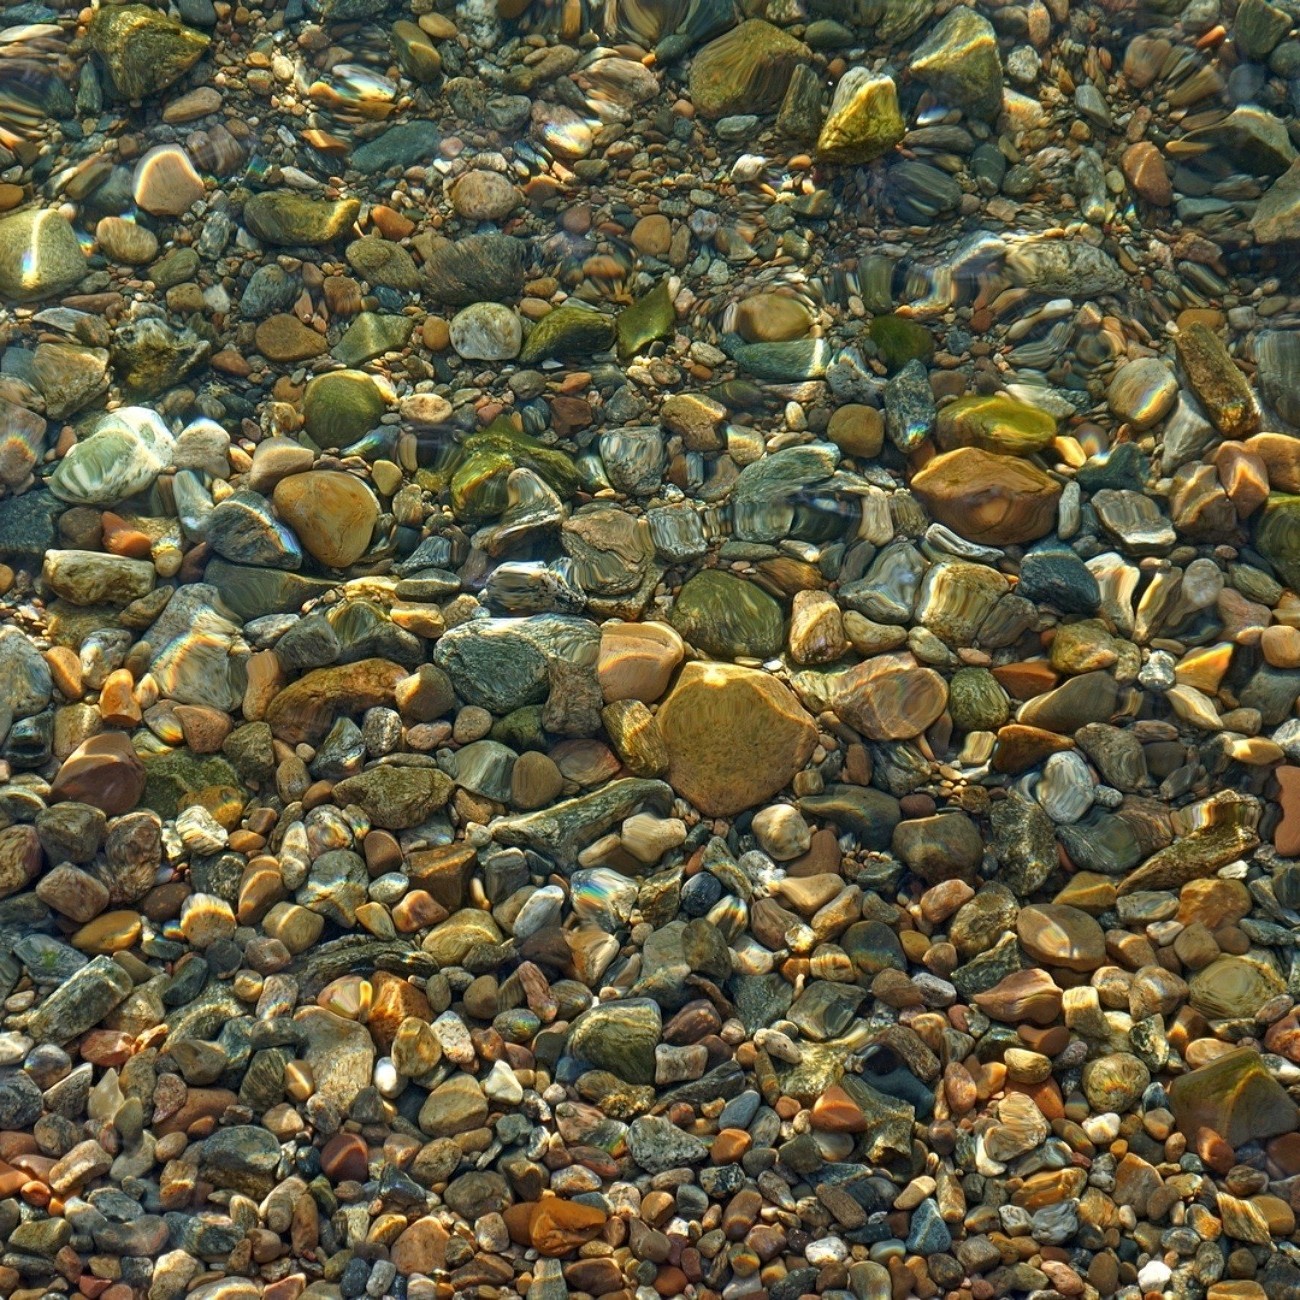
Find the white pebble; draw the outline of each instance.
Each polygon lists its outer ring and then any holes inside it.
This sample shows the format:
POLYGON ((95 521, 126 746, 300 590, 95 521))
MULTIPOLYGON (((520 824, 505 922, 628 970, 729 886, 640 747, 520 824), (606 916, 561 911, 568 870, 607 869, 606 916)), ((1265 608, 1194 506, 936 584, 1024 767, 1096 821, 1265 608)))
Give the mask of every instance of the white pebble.
POLYGON ((1169 1266, 1159 1259, 1151 1259, 1138 1270, 1138 1283, 1143 1292, 1147 1292, 1164 1289, 1171 1279, 1172 1271, 1169 1266))

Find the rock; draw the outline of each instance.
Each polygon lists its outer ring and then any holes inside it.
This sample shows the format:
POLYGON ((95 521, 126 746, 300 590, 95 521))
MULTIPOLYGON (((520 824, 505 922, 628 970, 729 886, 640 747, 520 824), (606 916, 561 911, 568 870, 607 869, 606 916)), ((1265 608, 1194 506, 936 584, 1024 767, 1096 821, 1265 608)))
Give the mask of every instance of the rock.
POLYGON ((1258 430, 1260 416, 1254 397, 1246 380, 1217 335, 1201 322, 1194 322, 1175 336, 1178 357, 1190 385, 1204 406, 1212 422, 1226 437, 1243 438, 1258 430))
POLYGON ((78 283, 86 273, 85 257, 72 226, 60 212, 52 209, 31 208, 0 219, 0 295, 17 302, 36 301, 63 293, 78 283))
POLYGON ((898 105, 897 90, 892 78, 858 65, 848 70, 838 81, 829 112, 821 128, 815 151, 818 158, 828 162, 851 164, 870 163, 892 150, 904 138, 906 127, 898 105))
POLYGON ((387 239, 376 236, 367 236, 350 242, 346 251, 347 262, 358 274, 376 286, 385 286, 405 292, 417 292, 422 282, 419 271, 414 260, 404 247, 387 239))
POLYGON ((430 120, 416 119, 397 123, 355 149, 350 156, 350 165, 365 176, 380 173, 394 166, 405 167, 420 163, 430 163, 436 155, 442 137, 436 124, 430 120))
POLYGON ((1254 954, 1240 957, 1226 954, 1189 977, 1189 1002, 1194 1009, 1210 1020, 1250 1018, 1258 1008, 1285 991, 1285 984, 1270 962, 1254 954))
POLYGON ((913 53, 910 65, 911 75, 929 87, 941 103, 961 109, 970 116, 991 121, 1001 112, 1003 96, 1002 69, 996 34, 988 19, 973 9, 960 7, 951 11, 930 32, 913 53))
POLYGON ((584 357, 609 349, 614 341, 615 326, 610 316, 577 302, 571 301, 545 315, 533 328, 518 355, 521 364, 532 365, 547 360, 584 357))
POLYGON ((419 1114, 419 1123, 422 1130, 434 1137, 452 1136, 482 1126, 488 1115, 489 1107, 478 1083, 472 1075, 462 1073, 455 1075, 431 1091, 419 1114))
POLYGON ((156 257, 159 248, 157 236, 145 227, 122 217, 108 216, 100 219, 95 228, 96 241, 104 255, 111 260, 128 265, 146 265, 156 257))
POLYGON ((253 1125, 235 1125, 215 1132, 203 1142, 199 1167, 201 1176, 217 1187, 241 1192, 256 1199, 265 1196, 275 1184, 275 1172, 280 1160, 280 1143, 266 1129, 253 1125))
POLYGON ((149 399, 178 383, 207 358, 211 350, 211 342, 190 328, 177 328, 158 317, 138 317, 117 328, 112 339, 111 358, 123 391, 135 399, 149 399))
POLYGON ((827 437, 847 455, 862 459, 873 459, 879 455, 883 445, 884 421, 880 411, 873 407, 857 404, 849 404, 837 408, 831 417, 827 430, 827 437))
POLYGON ((372 377, 359 371, 343 370, 316 376, 308 383, 303 399, 303 415, 307 431, 320 446, 330 449, 347 445, 363 436, 378 424, 387 407, 387 402, 372 377))
POLYGON ((1234 1148, 1281 1133, 1291 1132, 1300 1118, 1300 1112, 1282 1087, 1270 1074, 1258 1052, 1245 1046, 1222 1054, 1208 1064, 1175 1078, 1169 1090, 1170 1104, 1179 1130, 1192 1141, 1202 1128, 1208 1128, 1234 1148))
POLYGON ((465 306, 480 302, 499 304, 502 300, 518 298, 523 286, 523 248, 519 240, 507 235, 493 233, 474 235, 454 241, 443 239, 432 248, 424 266, 426 281, 434 301, 451 306, 465 306))
POLYGON ((450 325, 451 345, 460 356, 471 360, 494 361, 510 360, 519 355, 522 344, 522 326, 519 316, 509 308, 493 302, 479 302, 466 307, 456 314, 450 325))
POLYGON ((450 191, 453 206, 459 215, 475 221, 500 221, 507 217, 519 206, 520 194, 507 178, 499 173, 482 169, 472 169, 457 178, 450 191))
POLYGON ((1149 141, 1140 141, 1128 146, 1121 158, 1121 169, 1133 192, 1145 202, 1161 207, 1168 207, 1173 203, 1174 192, 1164 160, 1157 146, 1149 141))
POLYGON ((256 348, 269 360, 280 363, 291 363, 307 360, 323 354, 327 349, 325 337, 289 314, 277 314, 269 317, 258 325, 255 335, 256 348))
POLYGON ((144 767, 126 737, 118 733, 105 733, 85 740, 63 761, 52 784, 50 797, 54 801, 71 800, 98 808, 110 816, 122 814, 135 807, 144 792, 145 784, 144 767))
POLYGON ((46 551, 41 577, 56 594, 77 605, 88 606, 107 604, 123 606, 148 595, 154 586, 156 575, 154 566, 149 562, 93 551, 69 550, 46 551))
POLYGON ((1030 958, 1045 965, 1080 971, 1091 971, 1104 964, 1107 958, 1105 936, 1100 925, 1093 917, 1077 908, 1058 904, 1038 904, 1021 909, 1016 922, 1017 935, 1030 958))
POLYGON ((1029 542, 1044 536, 1054 528, 1061 485, 1028 461, 1000 456, 970 446, 941 454, 912 477, 912 489, 937 520, 971 541, 996 547, 1029 542))
POLYGON ((319 247, 334 241, 356 222, 361 207, 357 199, 317 200, 289 191, 269 191, 253 195, 244 206, 243 219, 250 232, 259 239, 271 245, 319 247))
POLYGON ((947 704, 948 690, 945 680, 932 669, 919 665, 911 654, 878 654, 833 678, 831 705, 841 719, 872 740, 899 740, 919 735, 939 717, 947 704))
POLYGON ((987 452, 1003 455, 1031 455, 1044 451, 1056 437, 1057 423, 1054 416, 1005 395, 996 394, 987 396, 975 395, 961 398, 940 410, 937 423, 936 441, 945 451, 961 447, 975 447, 987 452))
POLYGON ((668 781, 706 816, 728 816, 768 799, 783 788, 808 759, 816 742, 816 729, 791 692, 773 678, 755 670, 726 665, 690 662, 682 670, 675 686, 660 707, 657 720, 669 754, 668 781))
POLYGON ((597 671, 605 703, 634 698, 648 704, 658 701, 667 688, 672 675, 684 657, 685 648, 681 637, 672 627, 661 623, 608 623, 602 629, 597 671))
POLYGON ((351 474, 326 470, 313 471, 290 475, 277 482, 272 498, 277 513, 294 531, 309 555, 328 568, 343 569, 357 562, 369 547, 380 507, 372 492, 362 480, 351 474))
POLYGON ((133 177, 133 194, 137 207, 156 216, 182 216, 205 195, 204 183, 184 149, 177 145, 161 145, 148 150, 137 162, 133 177))
POLYGON ((740 657, 766 659, 779 654, 783 639, 783 620, 780 606, 756 585, 718 570, 705 570, 682 586, 673 610, 673 624, 685 641, 712 658, 733 659, 740 657))
POLYGON ((403 349, 414 330, 414 321, 408 317, 368 311, 359 314, 348 328, 343 337, 331 350, 333 356, 346 366, 355 367, 391 352, 403 349))
POLYGON ((174 83, 198 61, 209 44, 211 38, 179 23, 159 10, 144 5, 130 4, 96 9, 88 28, 90 46, 102 60, 117 94, 126 100, 141 100, 157 93, 174 83))
POLYGON ((1267 245, 1287 242, 1300 238, 1300 160, 1296 160, 1272 185, 1256 205, 1250 221, 1250 228, 1258 244, 1267 245))
POLYGON ((303 676, 274 696, 264 718, 277 737, 291 744, 318 742, 325 735, 337 712, 354 713, 377 707, 392 707, 397 684, 407 676, 407 670, 396 664, 380 659, 363 659, 354 663, 318 669, 303 676))
POLYGON ((642 998, 626 998, 592 1007, 578 1015, 570 1028, 566 1043, 568 1053, 595 1068, 608 1070, 629 1083, 639 1084, 653 1083, 655 1075, 655 1049, 661 1038, 662 1024, 659 1006, 653 1000, 642 998))
POLYGON ((758 19, 749 19, 711 41, 696 53, 691 63, 689 78, 690 99, 700 113, 714 119, 742 112, 769 112, 777 107, 785 93, 795 67, 810 57, 808 48, 776 26, 758 19))
POLYGON ((954 811, 932 816, 901 821, 893 830, 892 849, 912 872, 931 885, 950 879, 972 876, 982 861, 984 850, 982 838, 974 822, 963 813, 954 811))
POLYGON ((454 785, 446 774, 436 769, 395 766, 375 766, 366 772, 338 783, 334 788, 335 797, 344 804, 356 803, 375 826, 386 829, 399 830, 418 825, 437 809, 445 805, 454 785))
POLYGON ((636 1164, 650 1173, 662 1173, 670 1169, 701 1163, 708 1157, 708 1145, 699 1138, 677 1127, 664 1117, 643 1116, 633 1121, 628 1130, 628 1147, 636 1164))

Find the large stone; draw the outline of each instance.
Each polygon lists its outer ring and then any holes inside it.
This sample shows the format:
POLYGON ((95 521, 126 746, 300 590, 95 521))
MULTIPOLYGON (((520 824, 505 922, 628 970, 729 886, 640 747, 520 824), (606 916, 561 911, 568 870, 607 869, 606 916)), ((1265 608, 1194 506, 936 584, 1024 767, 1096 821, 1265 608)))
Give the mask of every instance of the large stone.
POLYGON ((996 118, 1002 107, 1003 77, 996 32, 987 18, 969 6, 958 6, 938 23, 914 52, 910 66, 912 76, 929 87, 943 106, 959 108, 969 115, 990 121, 996 118))
POLYGON ((71 800, 92 805, 110 816, 126 813, 137 804, 145 788, 145 769, 126 736, 111 732, 91 737, 78 746, 63 762, 51 787, 50 801, 71 800))
POLYGON ((816 744, 816 726, 789 689, 766 673, 726 664, 693 662, 686 665, 656 717, 669 753, 668 779, 673 788, 707 816, 729 816, 764 801, 781 790, 806 763, 816 744))
POLYGON ((18 302, 36 301, 64 292, 76 285, 86 273, 85 256, 71 224, 60 212, 50 209, 31 208, 0 219, 0 296, 18 302))
POLYGON ((384 829, 397 830, 417 826, 435 810, 445 805, 452 789, 452 779, 437 768, 387 765, 374 767, 359 775, 337 783, 334 788, 334 800, 341 805, 356 803, 375 825, 384 829))
POLYGON ((672 612, 673 625, 687 642, 712 658, 727 659, 746 657, 763 660, 779 654, 783 636, 783 621, 781 608, 774 599, 754 583, 721 570, 711 569, 702 571, 682 586, 672 612))
POLYGON ((95 9, 87 31, 90 44, 107 69, 114 89, 124 99, 141 100, 176 82, 202 56, 211 38, 179 23, 160 10, 146 5, 131 4, 122 6, 104 5, 95 9))
POLYGON ((424 269, 430 293, 435 302, 453 306, 465 306, 477 302, 501 302, 518 296, 523 286, 524 269, 523 244, 514 237, 497 233, 470 235, 460 240, 442 240, 431 248, 424 269))
POLYGON ((1091 971, 1104 964, 1107 956, 1104 932, 1096 920, 1087 913, 1075 907, 1059 904, 1040 904, 1023 908, 1017 916, 1016 929, 1022 946, 1032 959, 1045 965, 1079 971, 1091 971))
POLYGON ((969 540, 993 547, 1031 542, 1049 533, 1056 523, 1056 507, 1062 491, 1061 484, 1029 461, 995 454, 975 447, 962 447, 936 457, 912 478, 912 489, 937 520, 969 540))
POLYGON ((386 399, 372 377, 360 371, 342 370, 314 377, 308 384, 303 397, 303 415, 307 432, 322 447, 329 449, 341 447, 369 432, 378 424, 387 407, 386 399))
POLYGON ((375 707, 393 707, 396 687, 408 674, 407 668, 383 659, 364 659, 354 663, 318 669, 308 673, 275 696, 267 711, 266 720, 278 738, 290 744, 318 743, 339 713, 354 714, 375 707))
POLYGON ((360 212, 360 201, 356 199, 327 200, 310 198, 291 191, 257 193, 246 202, 243 214, 244 222, 251 233, 264 242, 272 245, 317 247, 332 242, 354 224, 360 212))
POLYGON ((1300 1110, 1270 1073, 1257 1051, 1243 1047, 1223 1054, 1209 1064, 1175 1078, 1169 1088, 1170 1102, 1179 1130, 1191 1141, 1201 1128, 1208 1128, 1234 1147, 1294 1130, 1300 1122, 1300 1110))
POLYGON ((662 1026, 660 1008, 656 1002, 647 998, 626 998, 596 1005, 581 1013, 571 1024, 566 1045, 568 1053, 595 1068, 610 1071, 630 1084, 653 1084, 655 1076, 655 1050, 660 1041, 662 1026))
POLYGON ((947 703, 948 691, 945 679, 932 669, 920 665, 909 652, 875 655, 834 678, 831 687, 831 706, 841 719, 871 740, 901 740, 919 735, 941 715, 947 703))
POLYGON ((758 19, 743 22, 707 44, 695 54, 690 68, 689 89, 691 101, 702 115, 709 118, 718 118, 736 114, 769 112, 778 107, 785 93, 795 66, 811 57, 808 48, 780 28, 758 19))
POLYGON ((817 139, 816 155, 824 161, 851 164, 869 163, 893 149, 904 138, 906 126, 898 105, 897 89, 891 77, 858 66, 848 70, 838 82, 829 112, 817 139))
POLYGON ((290 525, 309 554, 325 567, 340 569, 355 563, 369 547, 374 526, 379 514, 379 503, 365 482, 354 475, 338 471, 315 470, 285 477, 275 487, 272 499, 277 513, 290 525))

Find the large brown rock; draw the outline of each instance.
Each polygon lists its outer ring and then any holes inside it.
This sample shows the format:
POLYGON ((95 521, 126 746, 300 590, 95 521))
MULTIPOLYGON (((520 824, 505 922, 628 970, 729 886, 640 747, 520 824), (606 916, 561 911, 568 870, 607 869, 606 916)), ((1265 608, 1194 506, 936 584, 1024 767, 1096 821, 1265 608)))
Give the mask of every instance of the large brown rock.
POLYGON ((787 687, 764 672, 727 664, 696 662, 687 663, 656 717, 669 753, 668 782, 706 816, 729 816, 764 801, 782 789, 807 762, 817 742, 816 726, 787 687))
POLYGON ((369 546, 374 525, 379 513, 379 503, 370 489, 359 477, 338 471, 316 470, 283 478, 274 488, 273 501, 277 513, 296 533, 305 549, 321 564, 331 568, 345 568, 357 561, 369 546))
POLYGON ((1017 917, 1016 928, 1020 943, 1030 957, 1044 965, 1082 972, 1095 970, 1107 960, 1105 936, 1100 924, 1087 913, 1073 906, 1047 903, 1022 908, 1017 917))
POLYGON ((938 521, 970 540, 986 545, 1001 546, 1030 542, 1048 534, 1055 525, 1057 504, 1063 487, 1027 459, 994 454, 975 447, 962 447, 935 457, 913 477, 911 488, 938 521))
POLYGON ((1207 1065, 1175 1078, 1168 1092, 1178 1129, 1191 1140, 1201 1128, 1209 1128, 1235 1148, 1251 1141, 1293 1131, 1300 1120, 1300 1112, 1279 1083, 1269 1073, 1259 1054, 1251 1048, 1240 1048, 1224 1054, 1207 1065))
POLYGON ((105 733, 86 740, 65 759, 51 787, 50 802, 69 800, 92 805, 110 816, 120 815, 135 807, 145 788, 145 771, 142 763, 126 736, 119 733, 105 733))
POLYGON ((409 675, 405 668, 388 660, 373 658, 311 671, 277 694, 268 708, 265 719, 277 738, 289 744, 319 743, 339 712, 356 714, 373 707, 394 707, 396 685, 409 675))
POLYGON ((945 679, 932 669, 919 665, 910 653, 877 654, 834 678, 831 706, 839 717, 866 737, 875 740, 901 740, 919 735, 941 715, 947 704, 948 691, 945 679))

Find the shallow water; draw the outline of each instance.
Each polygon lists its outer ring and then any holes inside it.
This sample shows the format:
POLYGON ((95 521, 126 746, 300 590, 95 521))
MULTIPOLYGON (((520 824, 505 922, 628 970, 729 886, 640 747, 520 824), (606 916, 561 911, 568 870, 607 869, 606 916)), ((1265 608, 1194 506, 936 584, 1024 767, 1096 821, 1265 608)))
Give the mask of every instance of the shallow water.
POLYGON ((1297 1294, 1300 862, 1300 300, 1293 295, 1300 227, 1300 8, 1290 0, 345 0, 68 7, 32 1, 0 17, 0 1295, 125 1300, 608 1298, 1279 1297, 1297 1294))

